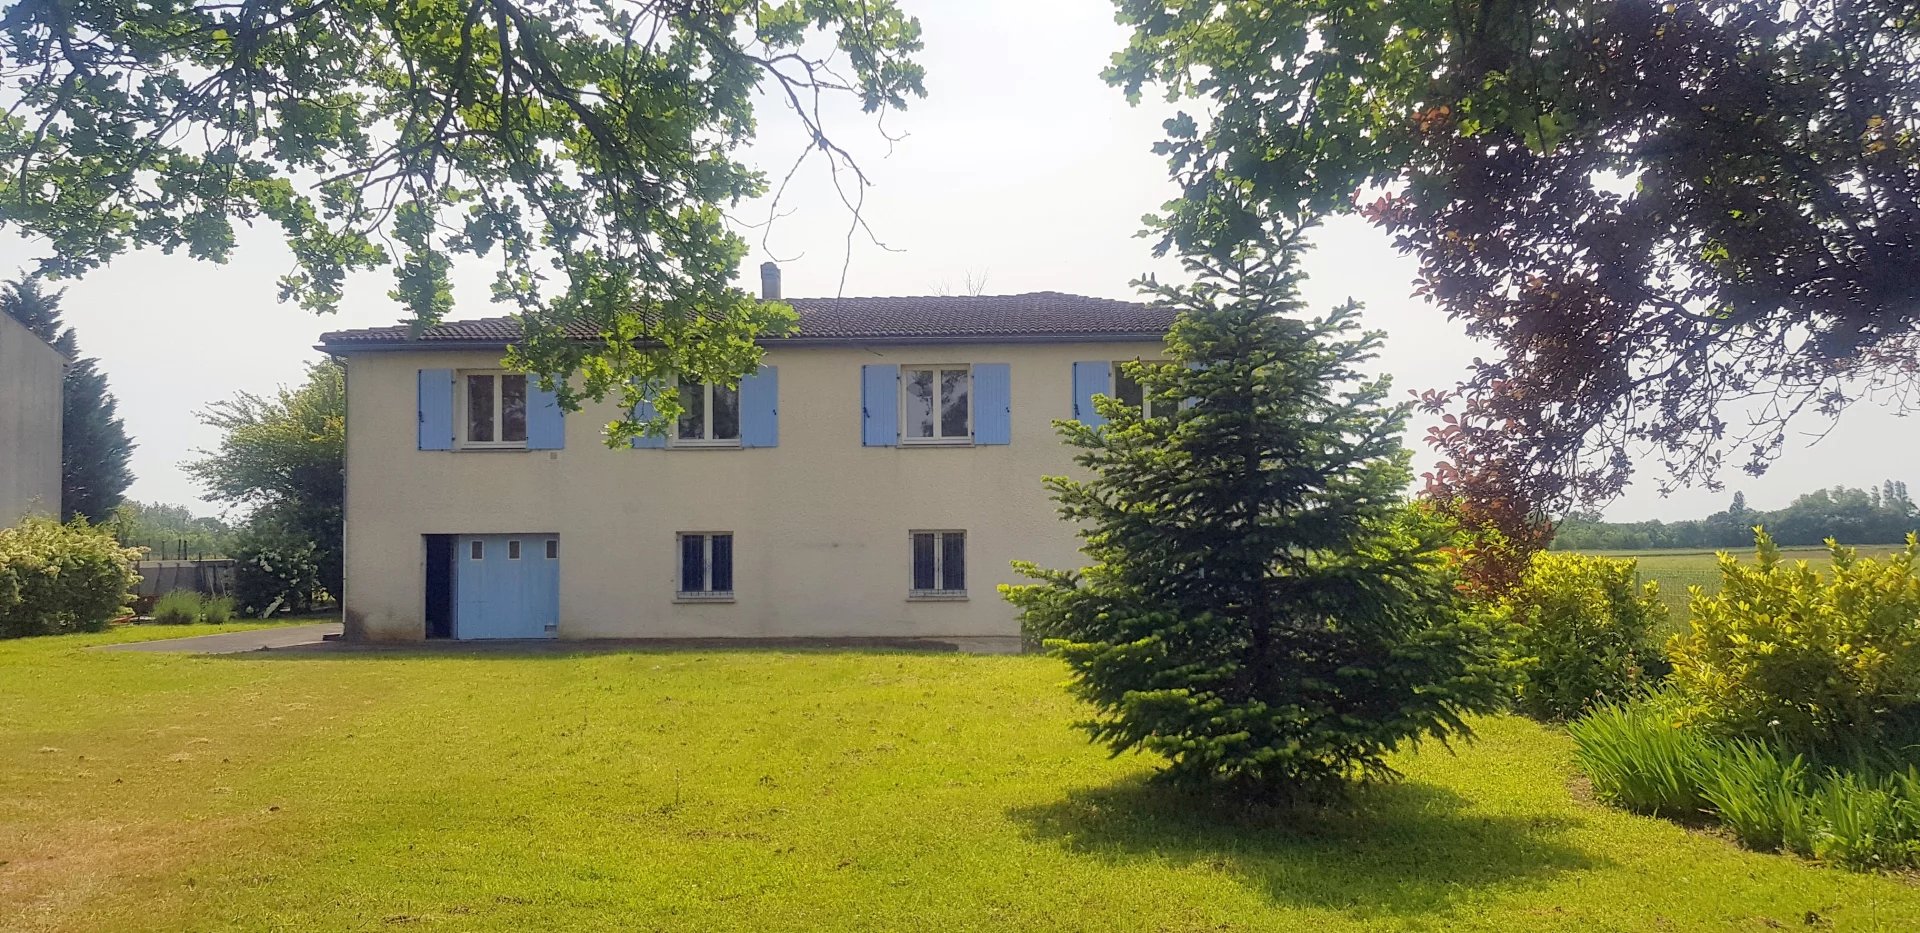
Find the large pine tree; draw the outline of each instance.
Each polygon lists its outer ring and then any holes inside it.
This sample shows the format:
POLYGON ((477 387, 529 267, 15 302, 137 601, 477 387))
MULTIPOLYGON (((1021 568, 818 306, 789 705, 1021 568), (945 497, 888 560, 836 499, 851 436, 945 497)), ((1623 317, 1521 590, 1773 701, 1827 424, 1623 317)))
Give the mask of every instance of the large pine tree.
POLYGON ((27 277, 0 286, 0 308, 56 348, 67 360, 63 391, 62 459, 62 512, 66 515, 81 515, 96 523, 105 521, 121 502, 134 477, 129 466, 133 445, 117 412, 117 403, 95 358, 80 358, 76 332, 62 321, 60 304, 64 291, 46 292, 35 278, 27 277))
POLYGON ((1071 666, 1074 691, 1098 710, 1088 729, 1117 752, 1138 749, 1166 756, 1174 779, 1239 784, 1263 794, 1309 796, 1357 780, 1392 776, 1384 756, 1407 739, 1465 733, 1464 714, 1495 706, 1501 693, 1484 631, 1462 617, 1441 550, 1448 536, 1442 524, 1406 502, 1410 459, 1400 440, 1407 411, 1384 404, 1388 384, 1362 375, 1382 336, 1359 333, 1352 303, 1316 320, 1303 317, 1293 259, 1298 239, 1287 237, 1224 259, 1189 259, 1197 285, 1154 290, 1181 313, 1168 339, 1168 364, 1127 364, 1152 394, 1151 417, 1110 398, 1097 403, 1106 425, 1058 424, 1090 478, 1047 478, 1064 517, 1079 522, 1090 566, 1074 572, 1017 565, 1041 583, 1006 588, 1030 635, 1045 640, 1071 666))

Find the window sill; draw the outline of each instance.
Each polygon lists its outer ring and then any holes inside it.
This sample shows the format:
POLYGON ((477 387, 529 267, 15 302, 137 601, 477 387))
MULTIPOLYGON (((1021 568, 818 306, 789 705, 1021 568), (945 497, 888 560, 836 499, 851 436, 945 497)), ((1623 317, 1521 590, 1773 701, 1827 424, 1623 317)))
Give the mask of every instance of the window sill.
POLYGON ((530 449, 523 443, 508 443, 506 444, 463 444, 455 447, 454 452, 525 452, 530 449))
POLYGON ((730 604, 735 602, 734 594, 730 592, 722 593, 690 593, 682 592, 675 595, 674 604, 730 604))
POLYGON ((969 600, 967 592, 963 590, 956 591, 916 591, 910 592, 907 598, 909 602, 957 602, 969 600))
POLYGON ((950 439, 946 438, 932 439, 921 438, 907 439, 903 438, 899 445, 903 447, 970 447, 975 445, 972 438, 962 438, 950 439))
POLYGON ((667 449, 698 450, 728 450, 741 449, 742 445, 738 440, 708 441, 671 440, 667 442, 667 449))

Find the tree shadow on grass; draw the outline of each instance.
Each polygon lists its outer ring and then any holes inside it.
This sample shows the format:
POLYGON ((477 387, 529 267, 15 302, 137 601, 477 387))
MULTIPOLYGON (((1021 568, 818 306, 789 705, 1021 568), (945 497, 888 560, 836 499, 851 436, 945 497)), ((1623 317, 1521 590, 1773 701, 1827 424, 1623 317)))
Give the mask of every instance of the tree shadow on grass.
POLYGON ((1347 911, 1357 917, 1409 917, 1444 912, 1458 901, 1491 889, 1542 885, 1558 874, 1599 867, 1604 863, 1563 840, 1580 819, 1559 815, 1522 816, 1471 812, 1466 799, 1446 789, 1418 782, 1362 788, 1349 803, 1330 809, 1251 807, 1181 791, 1138 776, 1107 786, 1074 791, 1058 802, 1011 811, 1037 838, 1056 842, 1073 853, 1116 862, 1151 860, 1183 865, 1202 864, 1230 873, 1277 904, 1347 911))

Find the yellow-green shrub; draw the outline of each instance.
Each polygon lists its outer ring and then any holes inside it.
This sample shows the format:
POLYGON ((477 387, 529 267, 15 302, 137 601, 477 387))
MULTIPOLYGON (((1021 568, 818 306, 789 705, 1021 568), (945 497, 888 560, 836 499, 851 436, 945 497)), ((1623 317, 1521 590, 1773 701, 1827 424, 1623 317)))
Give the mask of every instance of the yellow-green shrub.
POLYGON ((1854 550, 1829 542, 1831 572, 1824 576, 1803 561, 1786 564, 1769 536, 1758 534, 1755 561, 1747 564, 1726 554, 1720 555, 1721 588, 1717 593, 1691 592, 1691 633, 1674 636, 1667 645, 1683 720, 1722 735, 1775 738, 1794 747, 1870 753, 1913 726, 1920 704, 1920 577, 1915 574, 1920 544, 1910 535, 1905 548, 1881 560, 1858 557, 1854 550))
POLYGON ((1652 634, 1666 623, 1666 609, 1659 599, 1657 584, 1638 585, 1636 561, 1560 552, 1538 552, 1503 606, 1511 621, 1512 644, 1522 676, 1517 695, 1520 710, 1541 719, 1563 719, 1578 715, 1593 703, 1628 699, 1664 665, 1652 634))
POLYGON ((97 630, 124 611, 138 578, 133 566, 141 549, 121 547, 107 531, 89 525, 83 518, 66 525, 48 518, 29 518, 12 528, 0 530, 0 638, 97 630))

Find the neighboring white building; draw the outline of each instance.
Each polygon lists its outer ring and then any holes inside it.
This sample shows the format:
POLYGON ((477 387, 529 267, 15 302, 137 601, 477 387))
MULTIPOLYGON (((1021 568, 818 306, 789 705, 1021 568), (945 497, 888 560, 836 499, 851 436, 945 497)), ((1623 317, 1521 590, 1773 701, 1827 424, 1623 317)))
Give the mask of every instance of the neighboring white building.
POLYGON ((61 506, 63 384, 65 361, 63 355, 6 313, 0 312, 0 528, 11 526, 23 516, 32 513, 59 515, 61 506))
POLYGON ((1144 305, 1047 292, 1007 297, 796 299, 797 333, 767 342, 763 368, 735 391, 700 386, 674 437, 609 450, 601 432, 618 413, 611 403, 564 416, 527 378, 500 371, 501 350, 519 333, 510 319, 447 322, 414 335, 404 326, 325 334, 319 346, 348 362, 345 614, 350 635, 384 641, 437 637, 952 637, 1018 635, 1018 621, 995 587, 1019 580, 1008 564, 1018 558, 1060 568, 1080 565, 1074 529, 1059 518, 1040 480, 1073 467, 1051 421, 1091 415, 1090 395, 1112 392, 1112 362, 1159 357, 1172 312, 1144 305))

